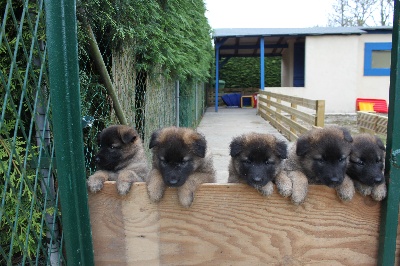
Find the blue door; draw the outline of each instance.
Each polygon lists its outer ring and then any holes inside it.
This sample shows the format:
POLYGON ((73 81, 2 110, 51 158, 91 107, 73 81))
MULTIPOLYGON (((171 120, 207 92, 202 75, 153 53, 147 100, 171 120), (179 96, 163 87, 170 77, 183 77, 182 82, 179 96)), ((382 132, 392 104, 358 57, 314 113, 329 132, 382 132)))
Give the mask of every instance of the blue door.
POLYGON ((294 67, 293 86, 296 87, 304 87, 304 74, 305 66, 304 68, 305 60, 305 43, 295 43, 294 46, 294 67))

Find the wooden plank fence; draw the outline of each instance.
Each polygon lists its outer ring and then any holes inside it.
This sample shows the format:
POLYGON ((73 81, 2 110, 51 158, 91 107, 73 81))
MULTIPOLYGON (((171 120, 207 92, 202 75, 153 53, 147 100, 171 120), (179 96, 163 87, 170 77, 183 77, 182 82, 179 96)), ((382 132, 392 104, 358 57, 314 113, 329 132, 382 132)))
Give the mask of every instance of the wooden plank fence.
POLYGON ((358 125, 361 132, 366 132, 372 134, 379 134, 386 135, 387 133, 387 129, 388 117, 386 116, 379 115, 372 113, 371 113, 359 111, 357 113, 357 125, 358 125))
MULTIPOLYGON (((96 265, 311 265, 377 265, 380 215, 381 203, 373 201, 370 197, 363 197, 356 193, 352 201, 344 203, 339 200, 334 189, 323 186, 311 185, 305 204, 299 206, 293 205, 288 198, 284 198, 275 191, 270 197, 264 197, 252 188, 243 184, 204 184, 198 189, 192 208, 184 208, 179 205, 176 188, 167 188, 163 199, 158 203, 151 203, 148 198, 145 183, 135 183, 127 196, 119 196, 116 191, 115 182, 106 182, 102 191, 95 194, 89 194, 89 204, 96 265)), ((399 258, 399 237, 397 237, 396 258, 399 258)))
POLYGON ((274 93, 266 91, 259 91, 258 98, 258 113, 273 126, 291 141, 297 139, 299 135, 303 134, 314 126, 317 127, 323 127, 325 119, 325 100, 313 100, 292 96, 274 93))

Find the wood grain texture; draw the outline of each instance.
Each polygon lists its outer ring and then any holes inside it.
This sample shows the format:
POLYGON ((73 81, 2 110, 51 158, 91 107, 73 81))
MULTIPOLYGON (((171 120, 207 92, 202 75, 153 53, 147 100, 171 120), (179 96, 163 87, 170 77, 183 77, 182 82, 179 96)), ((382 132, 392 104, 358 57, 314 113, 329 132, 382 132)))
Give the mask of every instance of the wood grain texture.
POLYGON ((114 182, 106 182, 103 190, 96 194, 89 194, 89 203, 96 265, 376 265, 377 259, 379 228, 380 204, 368 198, 356 194, 352 202, 344 203, 339 200, 334 190, 324 186, 311 186, 305 204, 298 206, 291 204, 290 200, 282 197, 276 192, 266 199, 253 189, 244 184, 203 184, 197 193, 192 207, 187 209, 180 206, 175 189, 169 187, 160 203, 151 203, 148 198, 145 183, 135 183, 127 196, 118 196, 114 182))

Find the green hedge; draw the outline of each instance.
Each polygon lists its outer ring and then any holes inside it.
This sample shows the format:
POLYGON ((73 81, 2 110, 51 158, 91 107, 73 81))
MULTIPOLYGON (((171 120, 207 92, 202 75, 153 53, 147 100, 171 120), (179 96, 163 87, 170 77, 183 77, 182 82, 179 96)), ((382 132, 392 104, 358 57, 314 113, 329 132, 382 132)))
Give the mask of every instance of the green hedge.
MULTIPOLYGON (((225 88, 241 88, 260 87, 260 60, 257 56, 253 58, 231 58, 220 70, 220 79, 226 81, 225 88)), ((281 57, 265 57, 265 74, 264 79, 266 87, 281 87, 281 57)))

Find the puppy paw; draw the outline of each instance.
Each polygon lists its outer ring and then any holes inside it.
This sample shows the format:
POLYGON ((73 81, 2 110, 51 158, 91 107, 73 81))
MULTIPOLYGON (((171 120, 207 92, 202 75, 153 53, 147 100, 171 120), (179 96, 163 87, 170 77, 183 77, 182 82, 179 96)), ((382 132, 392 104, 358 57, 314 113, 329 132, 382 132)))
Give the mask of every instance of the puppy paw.
POLYGON ((302 173, 300 172, 291 172, 289 176, 289 177, 292 181, 293 186, 292 188, 291 202, 296 205, 302 204, 305 200, 308 193, 308 180, 306 176, 302 173))
POLYGON ((101 171, 97 171, 99 172, 96 172, 88 178, 87 183, 87 184, 89 191, 95 193, 101 190, 103 187, 105 180, 107 180, 107 175, 101 171))
POLYGON ((276 185, 278 189, 279 194, 283 196, 284 197, 288 197, 292 195, 292 182, 290 178, 286 175, 284 174, 280 174, 276 179, 276 185))
POLYGON ((374 186, 371 194, 372 198, 376 201, 381 201, 385 198, 387 194, 387 190, 386 185, 387 184, 383 183, 382 184, 374 186))
POLYGON ((349 189, 338 189, 336 190, 339 197, 342 201, 349 201, 353 198, 354 194, 354 187, 353 190, 349 189))
POLYGON ((89 176, 89 179, 87 181, 87 185, 90 191, 94 193, 95 193, 99 191, 103 188, 103 183, 102 181, 97 179, 93 179, 91 180, 89 176))
POLYGON ((188 188, 187 184, 186 182, 183 186, 178 188, 178 195, 179 201, 183 207, 188 208, 192 205, 194 198, 194 192, 196 191, 191 188, 188 188))
POLYGON ((192 205, 194 198, 194 192, 188 191, 184 191, 186 192, 179 191, 178 193, 178 197, 180 202, 183 207, 188 208, 192 205))
POLYGON ((152 202, 158 202, 162 199, 166 187, 162 179, 161 175, 159 171, 155 169, 153 169, 148 175, 146 179, 147 190, 149 198, 152 202))
POLYGON ((162 199, 164 192, 165 188, 163 187, 154 188, 156 187, 149 187, 148 185, 147 189, 148 195, 151 201, 154 202, 158 202, 162 199))
POLYGON ((117 181, 116 186, 117 186, 117 190, 120 195, 126 195, 129 191, 131 187, 132 183, 132 182, 117 181))
POLYGON ((296 205, 300 205, 300 204, 304 203, 307 193, 307 191, 302 191, 304 192, 295 191, 295 189, 292 193, 291 198, 292 203, 296 205))
POLYGON ((354 184, 352 180, 347 176, 346 175, 342 184, 336 188, 337 193, 340 199, 344 201, 349 201, 353 198, 355 191, 354 184))
POLYGON ((372 187, 370 186, 365 185, 357 181, 354 181, 354 185, 357 192, 364 196, 366 196, 371 195, 372 191, 372 187))
POLYGON ((257 190, 264 196, 269 196, 273 193, 274 187, 273 189, 273 184, 272 182, 268 182, 266 185, 258 189, 257 190))

